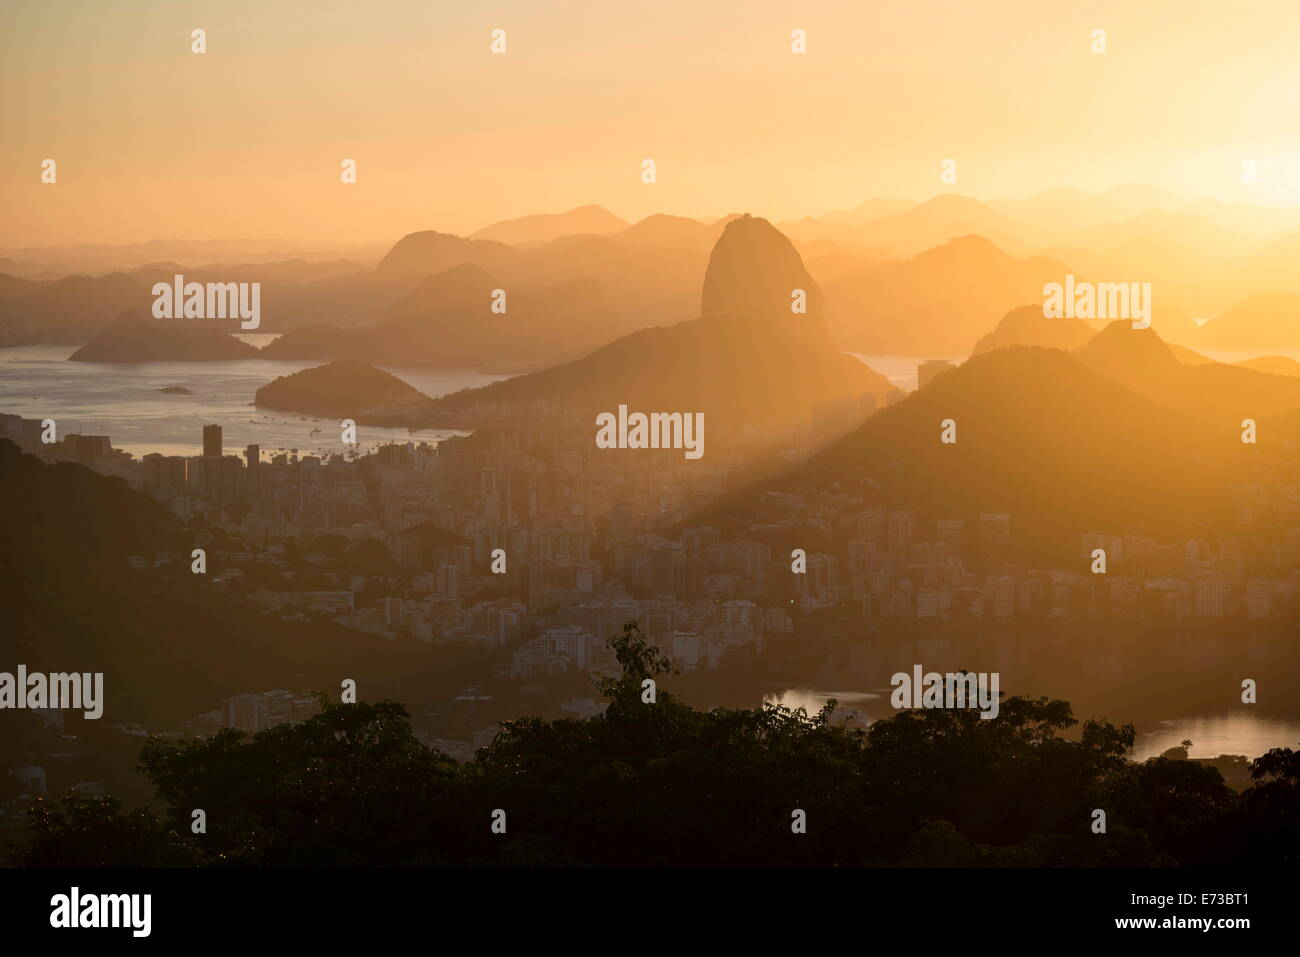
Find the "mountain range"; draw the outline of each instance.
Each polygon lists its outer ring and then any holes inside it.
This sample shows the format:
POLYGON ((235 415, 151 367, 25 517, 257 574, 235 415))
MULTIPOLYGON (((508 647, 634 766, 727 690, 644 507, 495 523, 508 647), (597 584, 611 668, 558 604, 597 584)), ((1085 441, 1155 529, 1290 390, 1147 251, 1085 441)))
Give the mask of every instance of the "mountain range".
POLYGON ((1015 539, 1038 554, 1077 555, 1081 533, 1123 527, 1145 528, 1151 534, 1193 534, 1222 523, 1229 513, 1227 485, 1234 474, 1215 453, 1224 447, 1199 422, 1100 373, 1061 349, 1015 346, 978 355, 878 413, 803 464, 733 494, 690 521, 704 524, 761 521, 767 492, 834 491, 888 507, 915 509, 924 521, 960 517, 974 536, 982 514, 1013 514, 1015 539), (949 418, 956 424, 956 443, 944 444, 940 433, 949 418))
MULTIPOLYGON (((422 288, 427 279, 466 266, 475 266, 514 301, 515 334, 534 335, 526 348, 488 335, 480 352, 462 343, 446 351, 420 349, 422 364, 461 363, 513 371, 538 369, 576 358, 631 331, 674 323, 693 310, 711 249, 735 214, 708 220, 658 213, 630 223, 597 205, 497 222, 462 236, 427 229, 403 236, 385 252, 343 258, 325 245, 314 262, 301 243, 291 258, 267 259, 291 243, 249 243, 242 262, 238 244, 158 242, 130 246, 0 251, 0 344, 86 343, 109 321, 129 310, 149 310, 152 285, 181 273, 195 282, 262 282, 265 332, 287 334, 275 353, 284 358, 355 358, 387 362, 390 356, 351 351, 371 341, 373 328, 414 312, 445 323, 468 305, 436 298, 455 276, 422 288), (90 273, 52 278, 48 266, 60 262, 90 273), (99 263, 116 265, 116 271, 93 272, 99 263), (360 337, 340 336, 345 330, 366 330, 360 337)), ((857 206, 781 223, 826 294, 826 321, 842 349, 865 354, 966 354, 1014 307, 1043 300, 1042 285, 1071 273, 1082 281, 1152 283, 1156 326, 1165 340, 1199 350, 1282 353, 1300 349, 1294 314, 1300 281, 1292 265, 1300 254, 1300 211, 1182 197, 1154 187, 1130 184, 1095 195, 1063 187, 1023 199, 978 200, 949 193, 924 201, 870 199, 857 206)))
MULTIPOLYGON (((821 293, 791 242, 765 220, 746 215, 728 222, 711 253, 700 295, 699 318, 630 333, 580 358, 547 369, 432 400, 426 426, 478 428, 498 417, 546 407, 560 409, 594 425, 595 415, 626 405, 632 410, 704 413, 710 429, 735 430, 768 421, 807 419, 818 402, 871 396, 870 405, 883 404, 895 391, 888 381, 859 361, 841 353, 832 340, 823 315, 821 293), (792 311, 792 291, 803 290, 807 310, 792 311)), ((309 412, 305 399, 291 408, 309 412)), ((306 382, 306 372, 285 379, 306 382)))

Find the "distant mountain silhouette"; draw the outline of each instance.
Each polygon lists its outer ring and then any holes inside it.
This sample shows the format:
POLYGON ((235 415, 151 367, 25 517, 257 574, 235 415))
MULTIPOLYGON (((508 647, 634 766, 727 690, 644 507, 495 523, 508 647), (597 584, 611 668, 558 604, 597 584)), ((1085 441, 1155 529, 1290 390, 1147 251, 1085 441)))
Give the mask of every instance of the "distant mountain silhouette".
POLYGON ((261 357, 272 359, 334 359, 344 357, 365 356, 367 351, 364 330, 344 329, 330 323, 315 323, 290 330, 261 348, 261 357))
POLYGON ((1042 304, 1018 307, 1007 314, 992 331, 978 340, 973 350, 975 355, 1014 345, 1049 347, 1071 350, 1086 344, 1097 332, 1082 320, 1075 318, 1048 318, 1044 316, 1042 304))
POLYGON ((613 236, 616 242, 641 246, 657 246, 686 249, 707 250, 714 245, 733 216, 726 217, 710 223, 684 217, 661 214, 654 214, 643 219, 613 236))
MULTIPOLYGON (((852 209, 794 219, 782 224, 826 293, 827 318, 838 341, 855 352, 966 353, 1015 305, 1041 299, 1041 287, 1020 280, 1059 281, 1067 270, 1083 281, 1151 282, 1155 292, 1154 326, 1165 340, 1196 349, 1279 351, 1297 348, 1289 331, 1237 315, 1254 307, 1257 294, 1300 293, 1300 211, 1205 199, 1189 200, 1154 187, 1133 183, 1095 196, 1063 187, 1022 199, 979 200, 947 193, 922 202, 873 198, 852 209), (1019 266, 973 259, 968 270, 959 256, 931 271, 915 264, 941 249, 970 251, 982 238, 1019 266), (1056 275, 1040 278, 1029 263, 1054 262, 1056 275), (928 340, 911 332, 923 328, 947 337, 928 340), (1217 314, 1218 318, 1199 330, 1192 319, 1217 314)), ((563 213, 531 215, 485 227, 468 238, 430 230, 403 235, 381 258, 379 248, 352 247, 358 259, 309 260, 308 245, 277 241, 149 242, 120 247, 87 246, 5 251, 0 278, 0 344, 89 341, 108 320, 130 309, 148 308, 151 284, 179 273, 196 282, 262 281, 265 310, 261 331, 283 333, 313 325, 358 330, 380 321, 427 278, 467 264, 483 270, 522 305, 519 317, 540 329, 569 308, 562 294, 542 295, 577 281, 597 282, 610 312, 608 336, 551 337, 552 346, 526 360, 482 351, 470 360, 477 366, 530 370, 573 358, 632 330, 675 322, 693 308, 709 252, 734 215, 711 221, 655 213, 630 226, 600 207, 587 205, 563 213), (537 317, 521 312, 530 295, 542 311, 537 317), (54 279, 74 265, 92 274, 54 279), (123 262, 129 271, 98 274, 123 262)), ((315 329, 301 342, 301 354, 374 359, 364 353, 328 351, 356 344, 326 329, 315 329)), ((446 368, 450 355, 420 360, 446 368)), ((284 353, 298 340, 288 339, 277 348, 284 353)))
POLYGON ((805 293, 806 319, 820 327, 824 324, 822 293, 807 271, 798 252, 786 236, 763 220, 746 215, 729 223, 714 246, 704 278, 700 312, 702 317, 730 317, 759 320, 789 320, 792 316, 793 293, 799 289, 805 293))
POLYGON ((1263 356, 1234 363, 1239 366, 1261 372, 1278 375, 1300 376, 1300 363, 1293 359, 1281 356, 1263 356))
POLYGON ((974 523, 981 513, 1010 513, 1015 537, 1041 554, 1077 555, 1081 532, 1135 525, 1164 533, 1193 530, 1224 515, 1227 472, 1205 457, 1205 437, 1195 423, 1090 370, 1063 350, 1012 346, 976 356, 876 415, 852 432, 785 475, 747 489, 691 521, 753 521, 765 491, 810 487, 861 496, 866 504, 917 509, 926 520, 958 516, 974 523), (957 424, 957 444, 940 442, 941 422, 951 417, 957 424))
POLYGON ((850 242, 858 244, 859 227, 842 222, 808 216, 797 219, 783 221, 777 224, 781 232, 795 241, 850 242))
POLYGON ((1197 330, 1195 341, 1201 348, 1240 352, 1275 349, 1300 349, 1300 295, 1289 292, 1273 292, 1253 295, 1207 322, 1197 330))
MULTIPOLYGON (((532 259, 536 273, 533 284, 548 286, 575 279, 593 280, 600 284, 609 300, 608 333, 600 344, 636 329, 675 322, 694 313, 711 246, 695 249, 626 244, 612 237, 600 237, 557 251, 542 247, 532 259)), ((588 350, 584 348, 570 351, 557 358, 573 358, 588 350)), ((550 351, 543 358, 550 362, 557 361, 556 352, 550 351)))
POLYGON ((32 294, 42 287, 43 283, 35 280, 0 273, 0 301, 16 299, 32 294))
POLYGON ((1168 344, 1152 329, 1134 329, 1128 320, 1116 320, 1094 334, 1076 354, 1081 361, 1100 372, 1124 382, 1135 375, 1177 373, 1183 366, 1168 344))
POLYGON ((431 400, 418 390, 389 373, 361 362, 343 360, 280 377, 257 390, 253 404, 259 408, 292 412, 316 417, 351 418, 361 425, 414 425, 423 421, 431 409, 431 400))
POLYGON ((1257 420, 1300 408, 1300 380, 1234 365, 1212 362, 1194 366, 1180 362, 1172 349, 1152 329, 1134 330, 1127 320, 1110 324, 1074 355, 1085 365, 1163 406, 1207 420, 1210 427, 1207 442, 1239 442, 1241 422, 1248 418, 1257 420))
POLYGON ((1158 254, 1167 257, 1192 254, 1223 259, 1244 254, 1253 245, 1248 238, 1194 213, 1152 208, 1120 222, 1105 224, 1071 234, 1069 243, 1107 252, 1130 263, 1130 275, 1139 276, 1148 273, 1147 263, 1156 257, 1156 247, 1165 246, 1158 254))
POLYGON ((1177 359, 1184 364, 1193 366, 1206 364, 1216 361, 1191 349, 1176 343, 1166 341, 1166 344, 1177 359))
POLYGON ((1096 195, 1096 199, 1113 217, 1116 222, 1133 217, 1147 210, 1154 209, 1175 211, 1187 207, 1188 200, 1165 188, 1149 184, 1135 183, 1117 185, 1096 195))
MULTIPOLYGON (((1057 187, 1023 199, 994 199, 987 204, 998 213, 1047 235, 1059 237, 1066 234, 1120 224, 1151 211, 1166 212, 1195 212, 1190 201, 1167 190, 1142 184, 1126 184, 1099 194, 1093 194, 1067 187, 1057 187)), ((1115 230, 1105 235, 1108 242, 1123 238, 1123 231, 1115 230)))
POLYGON ((169 273, 173 274, 186 272, 186 267, 179 263, 170 260, 145 263, 129 271, 133 273, 169 273))
POLYGON ((809 272, 821 285, 835 283, 844 278, 862 274, 869 270, 881 266, 884 261, 860 254, 844 252, 837 248, 838 244, 833 244, 826 241, 817 241, 810 243, 802 243, 797 246, 809 272))
POLYGON ((157 282, 172 283, 178 273, 193 282, 261 282, 265 308, 260 332, 281 332, 309 318, 314 322, 331 316, 363 317, 372 311, 381 312, 405 291, 410 283, 401 276, 380 277, 348 260, 313 263, 293 261, 192 267, 165 261, 147 264, 129 272, 116 272, 94 277, 77 275, 49 282, 27 282, 24 287, 12 286, 9 296, 0 291, 0 344, 15 345, 40 342, 83 343, 94 337, 107 322, 127 311, 148 312, 153 302, 152 286, 157 282))
POLYGON ((529 251, 553 254, 562 253, 573 248, 605 239, 604 235, 589 233, 580 233, 578 234, 568 234, 546 241, 529 245, 529 251))
POLYGON ((550 404, 568 409, 587 419, 626 403, 631 410, 705 412, 709 427, 735 429, 769 420, 807 418, 818 401, 872 393, 879 401, 893 391, 888 381, 855 359, 841 354, 831 342, 821 315, 821 295, 789 241, 766 220, 745 216, 729 223, 712 252, 703 287, 701 318, 630 334, 578 360, 563 365, 434 400, 440 424, 473 426, 494 410, 550 404), (805 288, 809 307, 806 316, 791 313, 792 288, 805 288))
POLYGON ((485 312, 490 304, 493 290, 500 287, 500 281, 480 267, 470 263, 464 263, 426 277, 410 292, 389 309, 381 320, 382 324, 399 324, 426 316, 431 309, 460 310, 466 309, 485 312))
POLYGON ((492 290, 498 287, 493 278, 472 266, 464 266, 429 278, 396 305, 365 335, 373 337, 371 352, 389 361, 457 368, 516 370, 578 354, 607 343, 626 327, 621 322, 619 304, 608 296, 602 284, 592 279, 574 279, 550 287, 517 289, 508 295, 505 315, 491 312, 492 290))
POLYGON ((627 228, 629 224, 598 205, 585 205, 560 214, 535 214, 493 224, 471 234, 469 240, 489 240, 515 245, 547 242, 561 237, 579 234, 596 235, 607 235, 627 228))
POLYGON ((261 263, 209 264, 193 268, 180 267, 177 271, 210 277, 215 281, 255 281, 278 284, 302 284, 354 275, 363 270, 363 265, 356 260, 340 259, 321 261, 308 261, 298 258, 288 260, 261 263))
POLYGON ((901 212, 918 205, 915 201, 903 199, 872 198, 850 209, 832 211, 819 218, 827 221, 843 223, 853 226, 860 226, 868 222, 901 212))
POLYGON ((693 319, 671 326, 638 331, 573 362, 434 400, 440 426, 470 428, 489 420, 493 412, 510 406, 520 411, 540 405, 559 405, 590 421, 597 413, 616 411, 620 403, 632 410, 705 412, 710 427, 731 430, 778 420, 808 418, 816 402, 872 393, 879 402, 894 390, 887 381, 858 360, 817 344, 785 323, 757 331, 753 323, 733 318, 693 319))
POLYGON ((14 298, 0 299, 0 345, 18 345, 41 342, 81 342, 95 334, 109 321, 127 311, 146 308, 151 301, 149 282, 137 275, 115 272, 99 277, 71 276, 51 282, 33 283, 25 290, 14 287, 14 298))
POLYGON ((1083 191, 1067 187, 1056 187, 1023 199, 1000 198, 989 201, 988 206, 998 213, 1014 221, 1021 222, 1048 233, 1056 232, 1064 228, 1085 228, 1113 220, 1115 215, 1113 211, 1101 209, 1095 196, 1083 191))
POLYGON ((417 280, 465 263, 476 265, 490 272, 509 268, 517 262, 520 254, 504 243, 469 239, 453 235, 427 230, 406 235, 396 243, 378 264, 377 273, 389 277, 409 277, 417 280))
POLYGON ((979 200, 953 193, 946 193, 887 216, 869 220, 857 229, 857 239, 874 246, 893 248, 903 255, 914 255, 932 247, 963 236, 976 235, 982 236, 1004 249, 1012 250, 1019 254, 1042 242, 1040 231, 1004 215, 979 200))
POLYGON ((492 313, 493 291, 503 287, 501 281, 475 265, 465 263, 426 278, 388 310, 378 323, 358 329, 342 329, 326 323, 291 331, 263 349, 267 358, 353 358, 366 361, 443 368, 514 371, 563 360, 605 344, 627 329, 619 307, 596 280, 576 279, 545 288, 526 286, 507 289, 505 314, 492 313))
POLYGON ((1300 277, 1293 265, 1300 256, 1300 210, 1207 199, 1190 200, 1163 189, 1141 184, 1129 184, 1095 195, 1062 186, 1024 199, 994 199, 986 203, 951 193, 877 217, 866 203, 860 216, 848 211, 787 221, 781 225, 797 243, 856 241, 866 255, 876 259, 902 259, 950 239, 969 234, 981 235, 1015 257, 1046 256, 1071 265, 1076 275, 1098 281, 1149 281, 1158 292, 1154 323, 1164 337, 1192 346, 1193 318, 1213 314, 1255 292, 1270 291, 1300 292, 1300 277))
POLYGON ((1300 229, 1293 223, 1290 228, 1261 240, 1249 254, 1228 265, 1220 282, 1222 294, 1227 297, 1223 305, 1231 305, 1254 293, 1271 292, 1300 293, 1300 272, 1294 267, 1300 256, 1300 229))
MULTIPOLYGON (((230 334, 184 328, 174 328, 159 322, 145 320, 137 313, 128 312, 105 326, 95 338, 77 350, 68 358, 72 361, 109 363, 132 363, 156 361, 211 361, 259 357, 259 350, 230 334)), ((192 323, 203 320, 188 320, 192 323)))
POLYGON ((518 249, 498 243, 427 232, 408 235, 394 245, 374 272, 277 289, 274 316, 292 315, 298 323, 266 349, 267 358, 352 358, 374 362, 507 372, 531 371, 580 356, 635 329, 676 321, 695 309, 708 251, 622 242, 614 237, 569 237, 518 249), (492 289, 506 290, 508 311, 504 316, 489 312, 492 289))
POLYGON ((887 263, 827 284, 826 303, 831 330, 842 347, 857 353, 911 355, 937 354, 964 355, 1017 303, 1042 302, 1044 284, 1061 281, 1070 270, 1065 264, 1047 258, 1015 259, 981 236, 962 236, 904 262, 887 263))
POLYGON ((1238 258, 1251 249, 1255 241, 1194 213, 1149 209, 1128 220, 1068 231, 1057 245, 1044 249, 1044 253, 1073 265, 1075 274, 1095 281, 1151 283, 1154 308, 1152 324, 1165 339, 1195 346, 1198 331, 1193 318, 1221 309, 1222 304, 1253 290, 1229 278, 1239 269, 1238 258))

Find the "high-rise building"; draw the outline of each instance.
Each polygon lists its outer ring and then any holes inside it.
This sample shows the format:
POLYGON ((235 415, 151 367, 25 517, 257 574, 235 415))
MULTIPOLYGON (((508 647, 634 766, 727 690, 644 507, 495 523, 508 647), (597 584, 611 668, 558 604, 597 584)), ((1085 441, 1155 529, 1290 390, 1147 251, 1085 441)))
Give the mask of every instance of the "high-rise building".
POLYGON ((163 456, 157 453, 149 453, 143 457, 143 487, 150 492, 162 489, 169 489, 177 493, 184 491, 187 479, 187 461, 181 456, 163 456))
POLYGON ((1222 617, 1227 610, 1231 586, 1227 581, 1198 581, 1196 587, 1195 609, 1197 617, 1222 617))
POLYGON ((1252 619, 1268 618, 1272 610, 1273 582, 1265 580, 1250 581, 1246 588, 1246 608, 1248 617, 1252 619))
POLYGON ((74 433, 66 436, 63 444, 73 461, 93 467, 99 457, 111 455, 112 451, 111 441, 108 436, 85 435, 74 433))
POLYGON ((938 539, 948 545, 948 553, 950 557, 961 556, 963 551, 964 520, 960 519, 949 518, 939 520, 937 524, 938 539))
MULTIPOLYGON (((238 456, 226 456, 222 457, 204 456, 198 460, 198 487, 205 499, 210 503, 228 504, 236 500, 241 476, 238 456)), ((194 469, 189 472, 193 476, 194 469)))
POLYGON ((203 455, 209 457, 220 457, 223 453, 222 426, 214 424, 203 426, 203 455))
POLYGON ((918 380, 918 389, 923 388, 938 375, 954 368, 953 364, 944 360, 927 360, 919 365, 917 370, 918 380))
POLYGON ((1012 579, 1006 576, 987 581, 980 590, 982 617, 986 620, 994 619, 1005 620, 1013 616, 1015 609, 1015 585, 1012 579))
POLYGON ((989 562, 997 562, 1004 559, 1010 542, 1010 516, 1006 514, 985 513, 979 516, 979 545, 983 558, 989 562))
POLYGON ((884 532, 886 520, 884 510, 879 508, 874 508, 861 511, 856 517, 855 538, 869 542, 884 544, 887 540, 884 532))
POLYGON ((246 467, 250 469, 256 468, 260 462, 260 447, 256 444, 249 444, 245 450, 245 459, 246 467))
POLYGON ((1223 579, 1239 582, 1245 580, 1247 567, 1246 555, 1242 540, 1237 537, 1227 537, 1220 542, 1218 561, 1219 573, 1223 579))
POLYGON ((1300 528, 1290 528, 1285 531, 1282 557, 1284 562, 1289 564, 1300 563, 1300 528))
POLYGON ((913 534, 915 519, 915 512, 908 510, 890 511, 887 528, 889 553, 894 555, 907 554, 913 541, 913 534))

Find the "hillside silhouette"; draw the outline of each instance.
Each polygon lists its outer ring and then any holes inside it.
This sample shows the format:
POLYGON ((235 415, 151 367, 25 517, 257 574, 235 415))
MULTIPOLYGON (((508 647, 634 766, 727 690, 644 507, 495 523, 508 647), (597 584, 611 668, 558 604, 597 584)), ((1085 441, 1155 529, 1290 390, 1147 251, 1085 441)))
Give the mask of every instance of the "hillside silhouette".
POLYGON ((1062 350, 1015 346, 976 356, 899 402, 877 413, 848 435, 785 474, 742 491, 697 517, 699 521, 752 521, 764 492, 815 489, 861 495, 872 504, 913 509, 926 518, 963 517, 973 522, 983 513, 1011 513, 1016 536, 1030 555, 1076 554, 1079 534, 1100 528, 1143 527, 1153 534, 1189 533, 1225 520, 1227 483, 1231 473, 1206 454, 1213 447, 1196 423, 1091 370, 1062 350), (940 442, 941 424, 947 418, 956 421, 957 443, 940 442))
MULTIPOLYGON (((71 462, 48 465, 0 439, 0 494, 25 504, 0 527, 0 573, 22 601, 12 603, 0 634, 0 658, 36 671, 103 671, 107 695, 104 723, 133 721, 170 725, 217 705, 221 698, 257 688, 335 686, 337 674, 352 674, 391 695, 399 685, 414 695, 450 693, 482 664, 480 652, 456 643, 439 646, 388 642, 323 620, 297 621, 260 613, 242 599, 210 589, 189 569, 195 534, 148 495, 130 489, 122 479, 105 477, 71 462), (129 567, 127 556, 147 558, 143 569, 129 567)), ((348 566, 381 579, 391 561, 385 549, 349 544, 339 535, 334 542, 348 566)), ((443 538, 446 534, 427 528, 415 532, 417 540, 443 538)), ((298 543, 291 548, 301 553, 311 543, 298 543)))
POLYGON ((477 266, 466 263, 425 278, 412 291, 397 301, 374 325, 350 329, 323 323, 290 331, 264 348, 263 355, 269 358, 317 358, 352 359, 414 366, 513 372, 587 353, 628 330, 619 306, 601 283, 590 279, 575 279, 558 285, 506 290, 506 314, 492 313, 493 291, 503 288, 501 281, 477 266))
POLYGON ((903 262, 888 263, 845 276, 829 285, 826 291, 828 318, 834 338, 847 350, 864 354, 939 355, 965 355, 1017 303, 1042 301, 1044 284, 1061 281, 1070 270, 1064 263, 1044 258, 1016 259, 982 236, 964 235, 903 262))
POLYGON ((1253 295, 1211 319, 1197 330, 1195 341, 1199 348, 1239 352, 1280 349, 1300 349, 1300 295, 1292 292, 1276 292, 1253 295))
POLYGON ((382 426, 412 424, 422 421, 431 411, 432 401, 418 390, 387 372, 354 360, 341 360, 278 378, 257 390, 253 404, 259 408, 293 412, 318 417, 354 419, 357 423, 382 426))
POLYGON ((820 310, 821 295, 789 241, 765 220, 746 216, 730 222, 713 250, 702 293, 701 318, 632 333, 574 362, 434 400, 440 423, 478 422, 489 407, 554 404, 588 419, 626 403, 631 410, 704 412, 710 424, 730 428, 772 420, 806 418, 818 401, 871 394, 880 402, 893 390, 888 381, 834 347, 820 310), (798 288, 807 292, 807 314, 791 313, 791 292, 798 288))
POLYGON ((520 245, 541 243, 571 235, 607 235, 627 228, 628 223, 598 205, 585 205, 559 214, 535 214, 496 223, 470 234, 470 240, 490 240, 511 245, 520 245))
POLYGON ((1257 371, 1280 375, 1300 376, 1300 362, 1284 356, 1263 356, 1252 359, 1243 360, 1234 364, 1257 371))
MULTIPOLYGON (((863 354, 964 354, 1018 303, 1040 301, 1042 285, 1072 272, 1080 281, 1149 281, 1157 291, 1154 324, 1166 340, 1201 350, 1289 352, 1297 347, 1295 299, 1300 289, 1292 264, 1300 253, 1300 219, 1292 210, 1207 199, 1189 200, 1157 187, 1130 184, 1095 195, 1061 187, 1023 199, 979 200, 951 193, 922 201, 873 199, 856 207, 782 222, 824 287, 832 333, 844 349, 863 354), (1215 316, 1199 330, 1193 319, 1215 316)), ((678 322, 696 300, 708 253, 735 214, 711 220, 656 212, 630 225, 602 208, 587 204, 559 214, 538 213, 487 226, 465 237, 427 229, 401 236, 375 263, 346 259, 264 261, 266 243, 246 243, 249 260, 240 263, 235 242, 160 242, 15 251, 22 256, 49 256, 49 263, 0 259, 0 344, 85 343, 125 310, 148 310, 151 285, 180 273, 197 282, 261 281, 267 309, 262 331, 288 334, 267 357, 393 360, 370 350, 368 336, 342 334, 372 328, 396 307, 417 304, 430 319, 455 309, 418 288, 427 278, 469 265, 483 271, 517 303, 511 313, 535 335, 530 348, 509 353, 509 341, 450 351, 445 359, 426 350, 421 364, 532 371, 574 358, 631 331, 678 322), (610 328, 602 340, 575 318, 576 338, 556 319, 597 300, 610 328), (565 293, 574 284, 599 291, 586 298, 565 293), (138 262, 106 272, 101 263, 138 262)))
POLYGON ((1184 364, 1153 329, 1133 329, 1128 321, 1117 321, 1108 325, 1075 354, 1081 362, 1153 401, 1209 422, 1212 430, 1205 441, 1216 446, 1239 444, 1241 420, 1279 415, 1291 409, 1300 409, 1300 380, 1236 365, 1212 362, 1195 365, 1184 364))
POLYGON ((1095 335, 1095 330, 1084 321, 1075 317, 1061 318, 1048 318, 1044 316, 1043 308, 1041 304, 1017 307, 1000 320, 995 328, 977 341, 972 351, 975 355, 1010 346, 1039 346, 1071 350, 1085 345, 1095 335))
POLYGON ((158 361, 205 361, 255 358, 260 354, 254 346, 223 332, 200 331, 193 328, 193 324, 202 320, 191 320, 188 324, 179 319, 174 326, 142 318, 138 313, 128 312, 107 325, 90 341, 69 356, 70 361, 109 363, 132 363, 158 361))

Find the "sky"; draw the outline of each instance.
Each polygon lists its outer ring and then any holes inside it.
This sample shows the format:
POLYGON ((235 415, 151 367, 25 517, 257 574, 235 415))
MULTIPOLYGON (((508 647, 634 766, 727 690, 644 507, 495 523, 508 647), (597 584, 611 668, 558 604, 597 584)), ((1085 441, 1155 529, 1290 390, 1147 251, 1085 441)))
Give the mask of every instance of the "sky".
POLYGON ((1128 182, 1152 183, 1182 194, 1278 205, 1300 204, 1300 4, 1294 0, 990 1, 929 0, 688 0, 475 0, 4 0, 0 16, 0 247, 226 238, 385 242, 421 228, 465 234, 497 220, 597 203, 631 222, 656 211, 709 219, 745 210, 777 221, 856 205, 871 197, 923 199, 941 192, 1017 197, 1064 185, 1096 192, 1128 182), (207 53, 190 52, 194 28, 207 30, 207 53), (806 30, 807 53, 790 52, 794 29, 806 30), (506 54, 490 52, 493 29, 505 30, 506 54), (357 163, 357 183, 340 182, 341 162, 357 163), (956 161, 957 183, 939 180, 943 160, 956 161), (57 183, 41 183, 41 163, 57 162, 57 183), (657 183, 640 180, 645 158, 656 160, 657 183), (1256 162, 1257 182, 1241 182, 1245 158, 1256 162), (1092 53, 1095 29, 1106 30, 1106 53, 1092 53))

